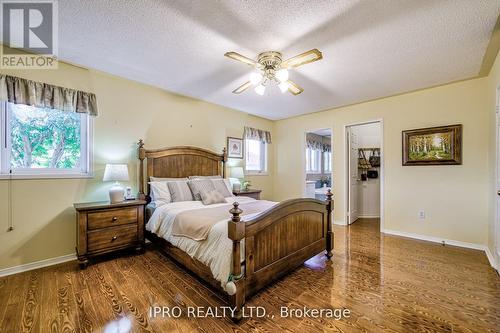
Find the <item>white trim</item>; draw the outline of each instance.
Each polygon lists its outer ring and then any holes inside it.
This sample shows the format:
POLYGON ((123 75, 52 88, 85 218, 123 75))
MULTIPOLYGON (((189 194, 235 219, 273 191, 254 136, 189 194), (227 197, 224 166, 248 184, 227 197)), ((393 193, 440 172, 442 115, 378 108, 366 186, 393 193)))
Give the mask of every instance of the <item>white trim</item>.
POLYGON ((42 173, 38 174, 0 174, 0 180, 5 179, 81 179, 94 178, 95 175, 91 173, 87 174, 63 174, 65 173, 57 174, 42 173))
POLYGON ((498 268, 495 262, 495 259, 489 248, 486 245, 484 250, 487 257, 489 261, 491 266, 498 271, 499 271, 499 266, 498 268))
POLYGON ((442 244, 443 242, 447 245, 449 245, 467 248, 479 250, 485 250, 485 245, 465 242, 454 240, 437 237, 417 234, 400 231, 387 229, 384 229, 382 232, 386 234, 404 237, 410 238, 427 241, 442 244))
POLYGON ((77 258, 75 253, 70 254, 57 257, 51 258, 29 263, 7 268, 0 270, 0 277, 19 273, 41 268, 58 264, 70 261, 76 260, 77 258))
POLYGON ((345 160, 344 171, 344 199, 344 218, 349 222, 349 208, 347 203, 349 198, 348 197, 349 193, 348 190, 350 178, 349 170, 350 156, 347 149, 348 145, 347 138, 347 133, 348 127, 363 125, 367 124, 380 123, 380 173, 379 177, 380 181, 380 232, 383 232, 385 224, 385 213, 384 208, 385 204, 385 165, 384 142, 384 121, 383 117, 378 119, 371 120, 360 122, 350 123, 344 125, 344 156, 345 160))
POLYGON ((380 215, 358 215, 358 218, 380 218, 380 215))
POLYGON ((486 255, 491 266, 496 270, 496 266, 492 255, 488 247, 485 245, 460 241, 442 238, 411 233, 393 230, 385 229, 382 232, 389 235, 397 236, 437 243, 465 248, 477 250, 484 251, 486 255))
POLYGON ((10 140, 6 140, 10 135, 10 126, 6 125, 10 123, 11 109, 8 102, 2 101, 0 104, 0 124, 4 125, 2 138, 0 140, 1 145, 0 150, 0 179, 40 179, 93 178, 93 159, 94 139, 93 141, 94 126, 93 117, 83 113, 79 114, 80 120, 80 168, 69 169, 43 168, 38 169, 34 168, 17 168, 11 171, 10 162, 10 150, 11 152, 10 140))
POLYGON ((245 171, 244 175, 247 176, 253 177, 254 176, 269 176, 269 173, 267 172, 259 172, 249 171, 245 171))
POLYGON ((493 254, 490 250, 488 247, 488 252, 492 259, 495 264, 494 266, 500 271, 500 213, 499 200, 497 192, 499 189, 499 183, 500 153, 499 155, 500 148, 499 144, 500 136, 499 130, 500 122, 500 86, 498 86, 496 90, 496 104, 494 109, 495 125, 495 151, 494 182, 495 186, 492 195, 494 196, 493 201, 494 209, 493 224, 492 228, 489 228, 488 232, 493 232, 493 254))
POLYGON ((260 170, 247 170, 246 166, 247 162, 248 142, 250 140, 255 141, 259 140, 247 139, 243 139, 244 148, 243 161, 244 175, 253 176, 269 176, 268 163, 269 155, 268 148, 268 144, 264 142, 260 142, 261 168, 260 170))
POLYGON ((347 225, 345 221, 339 220, 334 220, 333 223, 335 225, 340 225, 345 226, 347 225))

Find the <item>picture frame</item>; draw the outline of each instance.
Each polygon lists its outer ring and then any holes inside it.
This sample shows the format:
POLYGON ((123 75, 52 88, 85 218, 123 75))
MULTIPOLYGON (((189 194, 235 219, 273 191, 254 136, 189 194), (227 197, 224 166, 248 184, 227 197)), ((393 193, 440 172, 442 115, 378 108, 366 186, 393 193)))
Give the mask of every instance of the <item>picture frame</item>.
POLYGON ((229 158, 233 158, 242 159, 243 157, 243 138, 227 137, 227 157, 229 158))
POLYGON ((462 124, 453 125, 425 128, 402 131, 402 166, 441 165, 462 165, 462 124))

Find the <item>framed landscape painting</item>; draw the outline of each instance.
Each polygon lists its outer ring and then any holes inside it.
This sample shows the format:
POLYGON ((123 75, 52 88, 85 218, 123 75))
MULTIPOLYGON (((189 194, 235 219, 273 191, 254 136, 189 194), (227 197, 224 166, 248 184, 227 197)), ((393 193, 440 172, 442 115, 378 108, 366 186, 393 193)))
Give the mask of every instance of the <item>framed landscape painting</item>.
POLYGON ((415 165, 457 165, 462 164, 462 125, 445 126, 402 131, 403 149, 403 154, 402 163, 404 166, 415 165))
POLYGON ((241 138, 227 137, 227 153, 228 158, 243 158, 243 141, 241 138))

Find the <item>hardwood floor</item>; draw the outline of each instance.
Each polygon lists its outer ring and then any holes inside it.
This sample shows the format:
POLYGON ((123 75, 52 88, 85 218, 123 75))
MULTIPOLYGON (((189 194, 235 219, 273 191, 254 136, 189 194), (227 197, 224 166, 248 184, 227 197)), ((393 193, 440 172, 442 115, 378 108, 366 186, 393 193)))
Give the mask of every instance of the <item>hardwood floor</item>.
POLYGON ((0 332, 59 332, 63 331, 88 332, 101 332, 121 318, 121 328, 129 322, 132 331, 167 332, 217 332, 221 331, 258 332, 429 332, 500 332, 500 278, 490 266, 483 252, 447 246, 380 234, 378 220, 361 219, 349 227, 335 227, 335 248, 333 262, 326 262, 319 256, 312 259, 292 274, 253 297, 246 306, 264 306, 268 314, 274 314, 275 318, 247 318, 238 325, 224 318, 166 318, 149 316, 149 306, 223 306, 218 298, 195 278, 152 248, 142 255, 120 257, 91 265, 85 270, 79 270, 77 261, 19 274, 0 278, 0 332), (295 308, 348 308, 351 312, 350 318, 340 320, 304 318, 279 318, 280 305, 295 308))

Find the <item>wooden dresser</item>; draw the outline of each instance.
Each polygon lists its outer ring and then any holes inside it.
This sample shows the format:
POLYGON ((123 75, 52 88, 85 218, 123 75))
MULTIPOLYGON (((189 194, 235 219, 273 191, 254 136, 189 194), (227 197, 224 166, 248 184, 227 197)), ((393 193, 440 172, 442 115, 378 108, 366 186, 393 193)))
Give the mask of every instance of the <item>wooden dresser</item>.
POLYGON ((245 196, 253 198, 257 200, 260 200, 260 195, 262 191, 263 190, 255 189, 249 189, 247 190, 233 191, 233 194, 236 196, 245 196))
POLYGON ((144 249, 144 206, 147 201, 139 200, 131 200, 113 204, 106 202, 78 203, 73 204, 76 211, 77 243, 76 249, 79 263, 81 268, 86 268, 89 258, 95 256, 127 248, 134 248, 139 252, 144 249))

